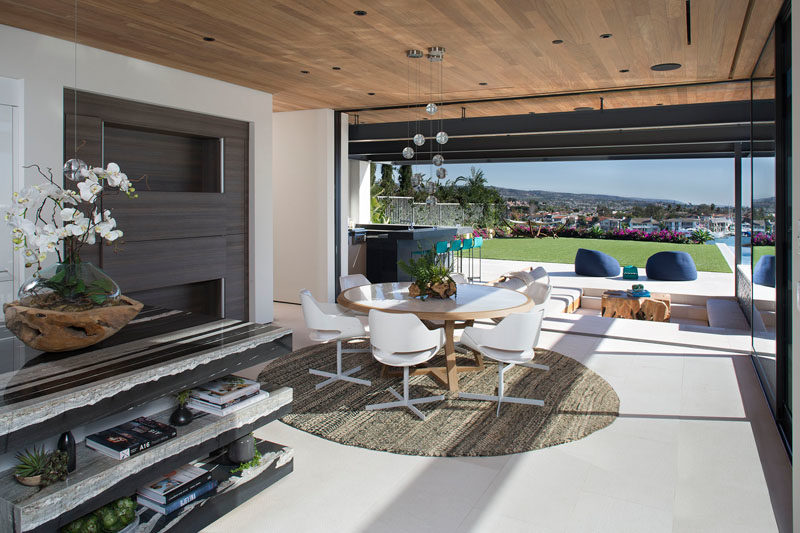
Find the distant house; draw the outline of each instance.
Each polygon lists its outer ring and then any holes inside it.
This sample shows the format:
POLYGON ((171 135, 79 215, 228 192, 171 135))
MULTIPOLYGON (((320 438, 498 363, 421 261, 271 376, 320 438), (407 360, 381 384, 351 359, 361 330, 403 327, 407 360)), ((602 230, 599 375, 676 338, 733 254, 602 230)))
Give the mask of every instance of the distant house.
POLYGON ((607 231, 617 229, 621 229, 623 220, 619 218, 609 217, 602 216, 604 217, 599 217, 599 225, 601 229, 607 231))
POLYGON ((635 230, 639 230, 647 232, 652 232, 660 230, 659 224, 655 219, 651 218, 632 218, 629 223, 629 229, 635 230))
POLYGON ((689 232, 703 227, 702 221, 698 218, 673 218, 662 221, 666 229, 677 232, 689 232))
POLYGON ((710 231, 717 233, 724 233, 733 232, 734 226, 734 222, 731 218, 727 217, 711 217, 709 223, 709 227, 710 231))

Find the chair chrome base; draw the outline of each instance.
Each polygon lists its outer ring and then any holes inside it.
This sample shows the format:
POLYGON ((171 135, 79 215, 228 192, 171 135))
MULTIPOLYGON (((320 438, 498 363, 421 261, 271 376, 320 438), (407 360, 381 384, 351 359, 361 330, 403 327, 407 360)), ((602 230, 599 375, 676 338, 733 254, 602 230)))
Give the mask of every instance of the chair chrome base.
MULTIPOLYGON (((496 416, 499 416, 500 409, 503 402, 540 406, 544 406, 544 402, 541 400, 507 396, 504 395, 504 372, 508 369, 514 366, 514 364, 498 362, 498 395, 489 395, 459 392, 458 397, 462 399, 489 401, 497 401, 497 407, 496 416)), ((545 370, 549 370, 549 366, 533 363, 521 363, 520 366, 545 370)))
POLYGON ((342 371, 342 353, 369 353, 371 350, 357 349, 343 349, 341 346, 341 341, 337 341, 337 370, 335 373, 314 369, 309 369, 309 374, 330 378, 315 385, 315 389, 319 389, 336 381, 345 381, 370 386, 372 381, 352 377, 351 374, 357 372, 361 369, 360 365, 347 370, 342 371))
POLYGON ((409 399, 409 367, 403 367, 404 371, 404 393, 402 396, 391 387, 387 389, 390 392, 398 399, 398 401, 367 405, 365 409, 370 411, 398 407, 407 407, 422 420, 425 420, 425 415, 413 405, 417 404, 444 400, 444 395, 440 395, 428 397, 409 399))

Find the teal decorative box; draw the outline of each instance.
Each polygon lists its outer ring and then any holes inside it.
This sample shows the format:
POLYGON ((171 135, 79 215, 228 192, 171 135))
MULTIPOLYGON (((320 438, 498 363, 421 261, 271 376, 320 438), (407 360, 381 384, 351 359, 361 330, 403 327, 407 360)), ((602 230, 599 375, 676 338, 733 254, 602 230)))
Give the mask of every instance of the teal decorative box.
POLYGON ((638 271, 637 267, 630 265, 632 266, 627 266, 623 267, 623 278, 626 279, 634 279, 634 280, 639 278, 638 271))

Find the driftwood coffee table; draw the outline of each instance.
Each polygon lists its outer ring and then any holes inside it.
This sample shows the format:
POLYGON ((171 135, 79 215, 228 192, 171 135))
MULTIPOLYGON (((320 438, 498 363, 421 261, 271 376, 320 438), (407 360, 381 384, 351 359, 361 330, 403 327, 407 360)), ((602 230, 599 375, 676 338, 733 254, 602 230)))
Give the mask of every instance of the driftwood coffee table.
POLYGON ((637 297, 629 295, 626 291, 616 290, 612 290, 602 293, 601 313, 603 317, 656 321, 661 322, 668 322, 671 315, 671 298, 669 294, 663 293, 653 293, 648 297, 637 297))

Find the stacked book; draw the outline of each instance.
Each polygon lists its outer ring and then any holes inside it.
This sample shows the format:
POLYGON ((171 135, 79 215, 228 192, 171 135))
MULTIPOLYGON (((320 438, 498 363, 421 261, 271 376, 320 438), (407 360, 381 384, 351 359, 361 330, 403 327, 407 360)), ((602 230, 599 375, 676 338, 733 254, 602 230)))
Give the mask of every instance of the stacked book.
POLYGON ((212 473, 196 466, 189 464, 156 479, 137 490, 137 503, 165 515, 175 512, 196 499, 214 490, 219 483, 212 478, 212 473))
POLYGON ((154 420, 147 417, 141 417, 100 432, 86 436, 86 446, 103 454, 116 459, 121 460, 147 449, 155 445, 175 437, 177 433, 174 427, 154 420))
POLYGON ((260 384, 255 381, 235 376, 226 376, 195 388, 186 404, 189 408, 220 416, 229 414, 263 399, 269 396, 269 393, 260 389, 260 384))

